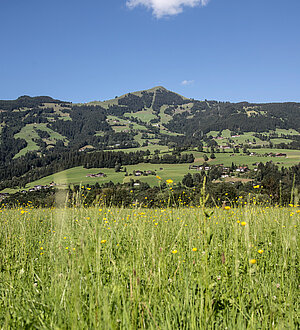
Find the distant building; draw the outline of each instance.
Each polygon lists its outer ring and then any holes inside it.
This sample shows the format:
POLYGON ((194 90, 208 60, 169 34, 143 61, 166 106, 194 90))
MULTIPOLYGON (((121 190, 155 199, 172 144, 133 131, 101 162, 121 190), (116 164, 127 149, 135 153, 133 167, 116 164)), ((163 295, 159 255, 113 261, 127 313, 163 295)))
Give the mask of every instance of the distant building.
POLYGON ((94 178, 101 177, 106 177, 106 174, 101 172, 100 172, 96 174, 87 174, 86 177, 94 178))
POLYGON ((236 170, 236 172, 244 173, 249 171, 249 170, 248 166, 239 166, 236 170))

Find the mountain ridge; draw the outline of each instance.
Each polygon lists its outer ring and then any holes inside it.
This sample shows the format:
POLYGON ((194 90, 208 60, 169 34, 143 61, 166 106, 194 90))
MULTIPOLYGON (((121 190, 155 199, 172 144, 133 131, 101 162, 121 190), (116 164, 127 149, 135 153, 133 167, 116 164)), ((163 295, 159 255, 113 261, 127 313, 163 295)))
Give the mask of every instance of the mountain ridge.
POLYGON ((296 136, 300 131, 300 103, 292 102, 257 103, 243 102, 236 103, 207 100, 197 100, 184 97, 161 86, 156 86, 150 89, 127 93, 111 100, 89 102, 80 104, 58 100, 48 96, 40 96, 32 97, 25 95, 13 100, 0 100, 0 162, 6 162, 24 155, 28 152, 35 152, 43 154, 54 148, 64 148, 68 150, 79 150, 86 146, 91 146, 98 150, 109 150, 117 148, 128 148, 173 143, 180 145, 187 141, 197 146, 214 131, 228 130, 234 133, 251 132, 259 134, 280 129, 287 130, 291 129, 297 132, 296 136))

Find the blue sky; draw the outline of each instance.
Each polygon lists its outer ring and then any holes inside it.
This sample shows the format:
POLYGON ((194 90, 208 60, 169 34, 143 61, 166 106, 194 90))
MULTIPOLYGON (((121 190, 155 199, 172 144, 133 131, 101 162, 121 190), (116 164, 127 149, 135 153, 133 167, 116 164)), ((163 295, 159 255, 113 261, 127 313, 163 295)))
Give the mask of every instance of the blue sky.
POLYGON ((268 102, 273 101, 300 101, 300 0, 281 1, 277 0, 211 0, 201 5, 201 0, 50 0, 0 0, 0 99, 14 99, 21 95, 49 95, 56 98, 77 102, 108 99, 127 92, 151 88, 160 85, 189 97, 197 99, 212 99, 226 101, 268 102))

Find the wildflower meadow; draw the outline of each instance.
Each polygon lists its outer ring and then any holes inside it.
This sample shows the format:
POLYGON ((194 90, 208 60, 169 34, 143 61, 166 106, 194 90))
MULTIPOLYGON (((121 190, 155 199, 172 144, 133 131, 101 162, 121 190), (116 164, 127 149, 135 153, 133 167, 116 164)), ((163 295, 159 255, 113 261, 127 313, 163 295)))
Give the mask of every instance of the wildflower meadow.
POLYGON ((299 328, 299 263, 298 242, 300 209, 292 204, 289 208, 252 205, 241 207, 212 208, 206 209, 199 207, 149 209, 140 207, 125 208, 87 207, 36 209, 29 204, 25 207, 0 210, 0 296, 0 328, 79 329, 292 329, 299 328))

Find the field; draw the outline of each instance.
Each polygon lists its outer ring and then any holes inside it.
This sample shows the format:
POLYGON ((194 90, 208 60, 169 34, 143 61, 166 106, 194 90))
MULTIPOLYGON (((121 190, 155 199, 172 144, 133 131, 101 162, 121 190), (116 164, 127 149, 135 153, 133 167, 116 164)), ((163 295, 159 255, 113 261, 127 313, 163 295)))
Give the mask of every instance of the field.
MULTIPOLYGON (((112 169, 86 169, 81 166, 79 167, 75 167, 43 178, 26 185, 26 190, 37 185, 47 185, 54 181, 61 188, 66 188, 70 184, 89 184, 93 185, 97 182, 101 184, 111 181, 115 183, 122 183, 129 182, 131 179, 136 180, 140 180, 147 183, 152 186, 159 184, 159 180, 153 175, 139 177, 131 175, 126 177, 124 172, 117 173, 112 169), (95 174, 101 172, 106 173, 107 177, 94 178, 86 177, 87 174, 95 174)), ((129 174, 132 174, 134 170, 138 170, 145 171, 149 170, 154 171, 164 180, 171 178, 176 182, 180 182, 183 177, 183 173, 189 172, 189 164, 179 164, 175 166, 171 164, 139 164, 137 165, 131 165, 125 166, 129 174)), ((11 189, 7 188, 3 192, 13 193, 18 191, 18 189, 11 189)))
POLYGON ((37 130, 45 131, 49 134, 49 138, 42 140, 48 145, 55 145, 58 140, 62 140, 66 145, 68 141, 65 137, 49 128, 47 126, 45 123, 40 123, 38 124, 28 124, 22 128, 20 132, 14 135, 16 136, 13 137, 18 138, 25 139, 27 143, 27 146, 21 150, 18 154, 16 154, 14 158, 17 158, 26 154, 27 152, 32 151, 37 151, 40 149, 35 140, 40 138, 37 132, 37 130))
MULTIPOLYGON (((148 183, 151 186, 158 185, 158 179, 153 175, 136 177, 132 175, 126 177, 124 172, 117 173, 112 169, 102 168, 86 169, 81 166, 68 169, 32 182, 26 185, 25 189, 29 189, 37 185, 47 185, 54 181, 61 188, 65 188, 70 184, 94 184, 97 182, 101 184, 111 181, 115 183, 125 183, 130 181, 130 179, 137 180, 148 183), (85 176, 88 174, 95 174, 100 172, 104 172, 107 176, 103 178, 91 178, 85 176)), ((221 164, 225 166, 231 166, 232 162, 238 165, 248 165, 250 169, 256 167, 252 164, 259 162, 267 163, 265 162, 272 161, 280 167, 287 167, 295 165, 300 162, 300 150, 292 150, 263 148, 249 150, 257 153, 257 156, 248 156, 242 153, 231 156, 233 154, 228 152, 224 153, 216 153, 216 158, 207 162, 212 165, 221 164), (286 153, 288 157, 265 157, 261 155, 271 152, 276 153, 286 153)), ((143 164, 123 166, 127 169, 128 174, 132 174, 134 170, 138 170, 145 171, 149 170, 154 171, 164 180, 171 178, 177 183, 181 182, 185 174, 190 173, 196 173, 197 171, 188 169, 190 164, 153 164, 145 163, 143 164)), ((166 146, 157 146, 153 145, 147 147, 127 149, 121 150, 126 152, 149 149, 153 153, 155 149, 159 149, 161 154, 170 153, 166 146)), ((203 163, 203 152, 189 151, 187 153, 193 153, 195 157, 195 164, 199 165, 203 163)), ((20 189, 15 189, 7 188, 1 192, 14 193, 20 189)))
POLYGON ((0 275, 0 322, 3 329, 14 328, 95 329, 99 328, 112 329, 293 329, 299 328, 299 252, 298 240, 300 211, 296 208, 263 208, 256 206, 232 209, 206 209, 207 217, 200 208, 180 209, 120 209, 114 208, 34 209, 29 207, 11 210, 2 209, 0 213, 1 270, 0 275))
MULTIPOLYGON (((269 141, 264 141, 254 136, 254 135, 258 133, 252 132, 244 132, 243 134, 233 137, 231 136, 232 132, 228 129, 222 131, 220 137, 223 139, 215 139, 219 146, 226 145, 228 144, 230 140, 237 144, 254 144, 263 146, 269 144, 269 141)), ((293 129, 285 130, 287 129, 277 129, 273 131, 264 132, 263 135, 268 136, 273 134, 277 134, 279 138, 271 138, 271 141, 274 145, 282 143, 289 143, 293 140, 283 138, 282 135, 300 135, 300 133, 293 129)), ((206 135, 210 135, 215 138, 216 138, 219 132, 217 131, 211 131, 206 135)))
MULTIPOLYGON (((210 161, 211 164, 218 164, 222 163, 226 166, 230 166, 233 161, 236 165, 243 164, 247 165, 251 168, 256 167, 252 164, 259 162, 265 163, 271 161, 278 165, 280 167, 289 167, 299 163, 300 161, 300 151, 298 150, 278 149, 263 148, 259 149, 249 149, 249 153, 250 151, 258 154, 253 156, 248 156, 242 153, 242 152, 238 154, 234 154, 234 156, 230 156, 230 153, 216 153, 216 159, 210 161), (264 154, 268 154, 271 153, 283 153, 287 154, 287 157, 273 157, 269 156, 265 157, 264 154)), ((196 158, 196 152, 195 155, 196 158)))

